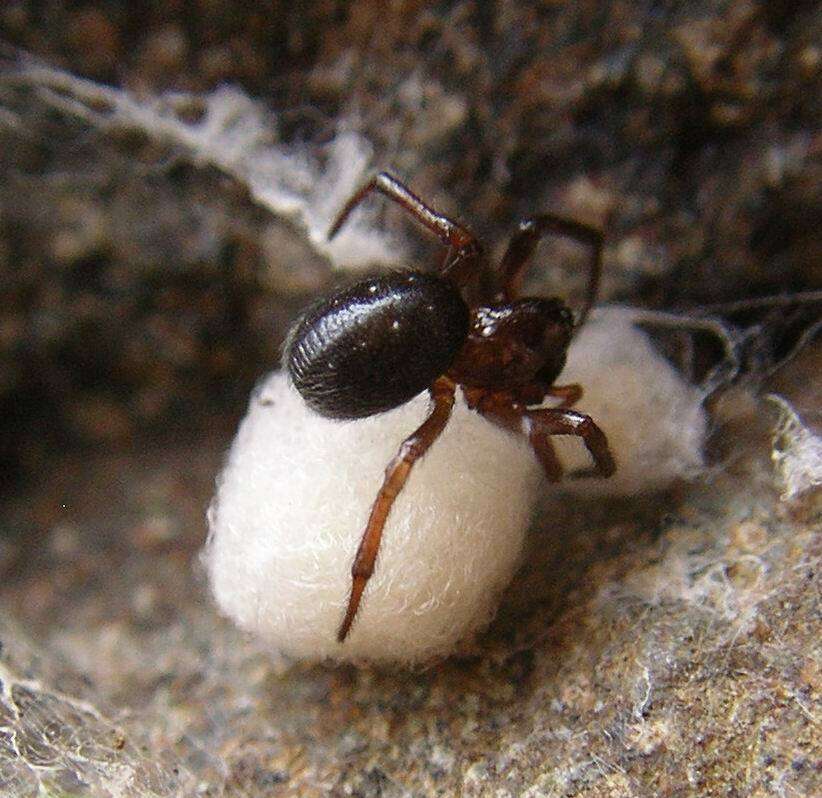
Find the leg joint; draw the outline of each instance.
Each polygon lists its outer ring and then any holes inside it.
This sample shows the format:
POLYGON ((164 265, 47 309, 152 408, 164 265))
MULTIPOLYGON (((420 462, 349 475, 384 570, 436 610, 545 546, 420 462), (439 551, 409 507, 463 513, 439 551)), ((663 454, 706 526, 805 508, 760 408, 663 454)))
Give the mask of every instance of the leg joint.
POLYGON ((352 565, 351 572, 352 577, 356 579, 358 578, 368 580, 373 573, 374 567, 374 563, 369 560, 365 561, 361 561, 358 557, 352 565))

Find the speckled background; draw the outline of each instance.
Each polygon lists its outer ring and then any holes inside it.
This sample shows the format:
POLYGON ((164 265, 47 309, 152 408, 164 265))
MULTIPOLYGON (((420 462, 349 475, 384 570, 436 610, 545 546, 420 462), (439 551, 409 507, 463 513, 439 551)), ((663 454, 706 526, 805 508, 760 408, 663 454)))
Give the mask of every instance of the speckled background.
MULTIPOLYGON (((339 129, 354 131, 373 148, 373 163, 407 177, 419 193, 479 231, 495 253, 518 217, 548 207, 600 224, 607 230, 605 297, 650 308, 678 309, 774 294, 819 291, 819 12, 811 2, 575 3, 282 3, 251 13, 243 3, 12 2, 0 7, 0 648, 0 794, 12 796, 492 795, 500 796, 809 796, 820 793, 819 502, 813 492, 785 502, 769 457, 776 412, 758 396, 779 391, 818 429, 820 401, 818 345, 766 380, 750 380, 714 400, 710 466, 700 481, 632 501, 544 504, 535 519, 529 561, 505 598, 500 615, 473 653, 414 672, 286 667, 215 616, 196 562, 214 477, 255 379, 277 361, 280 340, 297 309, 336 278, 295 218, 270 213, 241 181, 132 125, 100 128, 55 103, 36 80, 20 77, 21 52, 144 101, 165 91, 192 92, 177 113, 195 120, 213 88, 228 81, 270 113, 273 142, 318 159, 339 129)), ((767 365, 819 317, 817 304, 776 332, 749 315, 734 318, 760 346, 752 363, 767 365)), ((579 261, 573 248, 545 245, 555 289, 573 291, 579 261)), ((410 255, 425 260, 433 250, 394 213, 384 213, 382 224, 407 238, 410 255)))

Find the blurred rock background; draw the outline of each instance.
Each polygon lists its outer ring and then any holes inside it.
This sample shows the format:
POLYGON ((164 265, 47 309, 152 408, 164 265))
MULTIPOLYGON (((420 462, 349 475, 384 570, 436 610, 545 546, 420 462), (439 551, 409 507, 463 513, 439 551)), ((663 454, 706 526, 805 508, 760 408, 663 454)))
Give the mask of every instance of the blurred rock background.
MULTIPOLYGON (((247 152, 208 151, 179 132, 200 130, 228 84, 238 119, 265 122, 254 144, 300 166, 297 194, 307 196, 333 181, 334 141, 353 134, 374 168, 391 168, 434 204, 474 228, 497 255, 518 218, 546 208, 567 213, 606 229, 604 297, 656 310, 719 305, 746 332, 763 374, 819 321, 819 302, 765 312, 726 304, 771 295, 817 296, 820 288, 820 13, 813 2, 338 2, 250 4, 235 2, 8 2, 0 7, 0 596, 0 792, 34 796, 41 785, 56 795, 812 795, 819 786, 819 748, 818 507, 813 493, 782 503, 767 457, 776 414, 756 397, 772 389, 788 397, 811 428, 819 424, 819 352, 812 346, 772 377, 750 380, 716 402, 712 468, 701 483, 628 506, 545 510, 534 526, 538 549, 476 659, 441 664, 422 674, 280 668, 215 617, 192 561, 204 535, 203 515, 219 464, 256 378, 276 364, 283 335, 298 308, 339 278, 308 217, 262 197, 247 152), (654 580, 678 573, 668 594, 654 580), (174 119, 174 136, 157 122, 174 119)), ((435 246, 397 213, 380 205, 368 223, 392 235, 400 261, 428 262, 435 246)), ((540 251, 552 270, 532 282, 564 294, 578 287, 583 254, 565 242, 548 243, 540 251)))

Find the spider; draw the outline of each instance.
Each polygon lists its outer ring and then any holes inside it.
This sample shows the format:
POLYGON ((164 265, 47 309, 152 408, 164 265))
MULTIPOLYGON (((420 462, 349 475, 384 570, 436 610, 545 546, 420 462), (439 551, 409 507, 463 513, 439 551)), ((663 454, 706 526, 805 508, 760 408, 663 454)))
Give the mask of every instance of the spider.
POLYGON ((327 236, 332 240, 355 208, 374 190, 383 193, 439 237, 447 249, 437 272, 403 271, 363 280, 318 302, 300 318, 285 343, 284 363, 293 384, 309 407, 323 416, 339 419, 361 419, 400 406, 427 388, 431 402, 427 418, 402 444, 388 466, 353 561, 348 605, 336 637, 341 644, 347 638, 374 568, 386 520, 415 463, 422 458, 448 424, 458 385, 468 406, 502 428, 526 435, 549 480, 560 481, 563 471, 550 438, 556 435, 580 436, 592 459, 594 468, 577 474, 611 476, 616 467, 605 435, 589 416, 570 409, 583 395, 579 384, 554 385, 565 364, 567 350, 574 333, 583 323, 595 299, 601 271, 602 234, 593 227, 548 213, 521 221, 498 268, 490 267, 474 234, 427 205, 399 180, 382 171, 353 195, 339 213, 327 236), (592 252, 586 293, 577 319, 562 300, 517 296, 525 267, 541 238, 548 233, 569 237, 590 246, 592 252), (540 407, 549 397, 560 401, 551 407, 540 407))

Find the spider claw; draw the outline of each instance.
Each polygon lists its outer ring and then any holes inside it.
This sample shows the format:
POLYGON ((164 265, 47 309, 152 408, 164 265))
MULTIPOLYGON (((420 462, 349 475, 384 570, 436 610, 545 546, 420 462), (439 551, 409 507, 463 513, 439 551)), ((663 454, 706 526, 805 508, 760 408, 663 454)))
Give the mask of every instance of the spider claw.
POLYGON ((337 633, 337 640, 340 644, 344 642, 349 632, 354 620, 360 604, 363 591, 367 580, 362 577, 354 576, 352 586, 346 613, 337 633))

